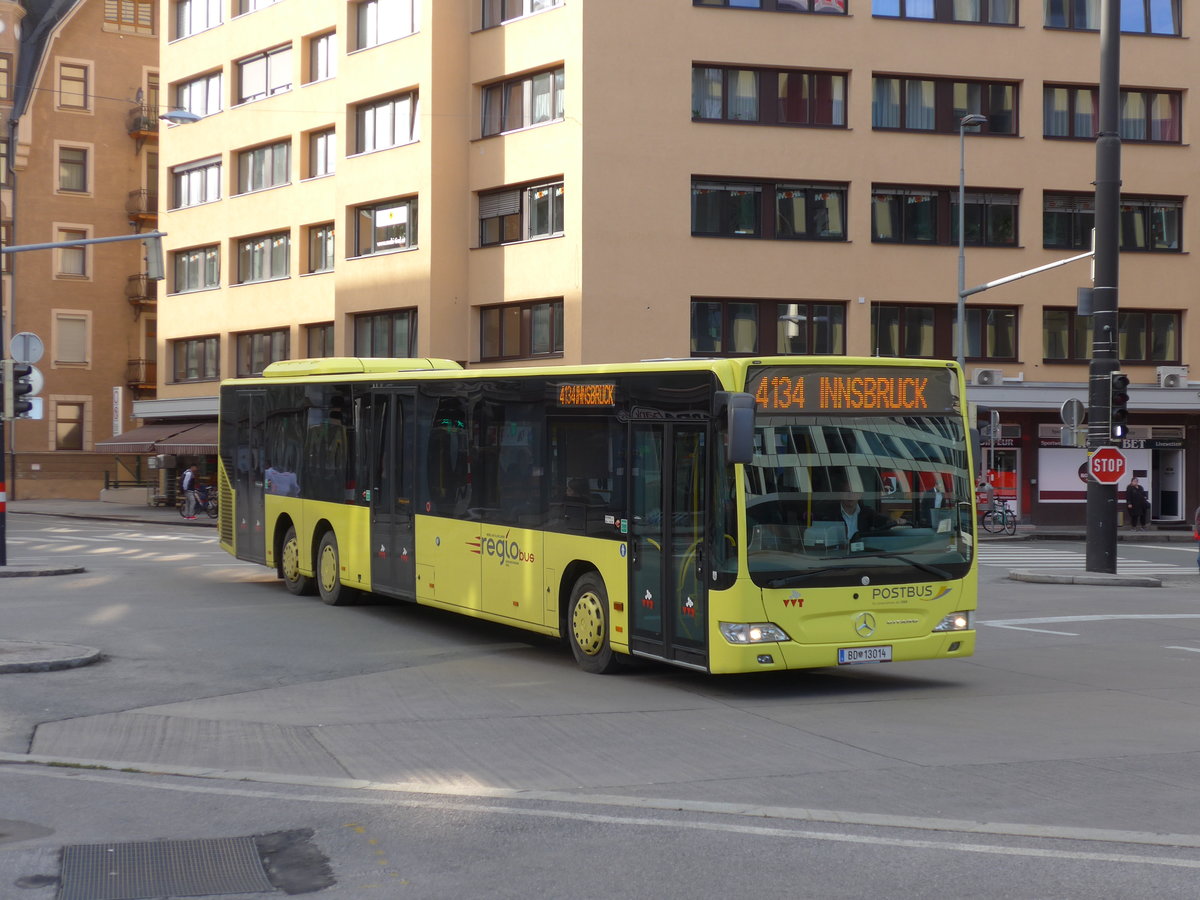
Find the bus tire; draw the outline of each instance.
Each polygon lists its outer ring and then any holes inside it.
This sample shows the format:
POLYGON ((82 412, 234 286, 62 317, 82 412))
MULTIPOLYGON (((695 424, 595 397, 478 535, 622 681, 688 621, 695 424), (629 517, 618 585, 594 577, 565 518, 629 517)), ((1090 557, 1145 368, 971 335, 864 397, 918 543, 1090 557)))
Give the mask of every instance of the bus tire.
POLYGON ((316 579, 318 591, 322 602, 332 606, 348 605, 354 602, 356 592, 353 588, 345 587, 340 580, 340 557, 336 535, 332 530, 328 530, 323 535, 319 544, 316 565, 316 579))
POLYGON ((609 604, 603 580, 593 571, 581 576, 573 586, 568 604, 566 628, 571 649, 578 665, 585 671, 592 674, 609 674, 619 669, 619 661, 609 642, 609 604))
POLYGON ((299 569, 301 554, 300 546, 295 528, 290 526, 284 537, 280 557, 280 572, 286 588, 293 595, 310 595, 316 592, 316 584, 313 577, 302 575, 299 569))

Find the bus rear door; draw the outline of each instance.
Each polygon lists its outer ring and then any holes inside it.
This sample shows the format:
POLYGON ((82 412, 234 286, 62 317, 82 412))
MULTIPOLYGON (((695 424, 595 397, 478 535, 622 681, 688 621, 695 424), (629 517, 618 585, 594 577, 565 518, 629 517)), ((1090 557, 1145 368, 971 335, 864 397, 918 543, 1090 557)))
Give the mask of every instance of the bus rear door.
POLYGON ((705 562, 705 517, 707 486, 707 432, 700 424, 633 423, 630 488, 631 580, 629 598, 632 648, 635 652, 707 669, 707 600, 705 579, 701 576, 705 562))
POLYGON ((414 392, 411 388, 372 392, 370 404, 370 434, 371 580, 373 591, 415 600, 414 494, 415 486, 414 433, 414 392))

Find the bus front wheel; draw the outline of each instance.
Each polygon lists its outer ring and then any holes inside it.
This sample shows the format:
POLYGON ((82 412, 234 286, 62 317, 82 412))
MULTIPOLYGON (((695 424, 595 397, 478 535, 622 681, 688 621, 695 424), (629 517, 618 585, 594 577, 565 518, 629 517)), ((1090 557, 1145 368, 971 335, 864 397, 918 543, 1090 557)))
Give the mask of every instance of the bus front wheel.
POLYGON ((606 590, 602 579, 596 573, 588 573, 577 579, 571 594, 567 612, 567 629, 571 648, 576 661, 584 671, 594 674, 606 674, 614 671, 620 666, 617 658, 609 643, 609 608, 606 590))
POLYGON ((280 567, 284 583, 288 591, 295 595, 306 595, 314 593, 316 587, 313 577, 302 575, 299 568, 301 555, 299 541, 294 527, 289 527, 284 537, 281 554, 280 567))
POLYGON ((317 588, 322 601, 332 606, 347 605, 353 602, 355 589, 344 586, 340 580, 340 559, 337 538, 331 529, 322 536, 318 549, 316 570, 317 574, 317 588))

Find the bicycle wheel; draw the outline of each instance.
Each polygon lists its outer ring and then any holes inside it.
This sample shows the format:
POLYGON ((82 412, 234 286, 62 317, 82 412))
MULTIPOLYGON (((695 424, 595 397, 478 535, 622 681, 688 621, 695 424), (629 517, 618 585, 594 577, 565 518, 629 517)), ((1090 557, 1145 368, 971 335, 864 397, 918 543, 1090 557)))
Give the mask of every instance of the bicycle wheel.
POLYGON ((217 518, 218 512, 217 502, 215 497, 207 500, 205 506, 208 517, 213 518, 217 518))
POLYGON ((1015 535, 1016 531, 1016 518, 1015 514, 1007 509, 1004 514, 1004 532, 1010 535, 1015 535))
POLYGON ((997 520, 997 513, 993 510, 986 511, 982 518, 983 529, 989 533, 997 533, 1001 530, 1002 526, 997 520))

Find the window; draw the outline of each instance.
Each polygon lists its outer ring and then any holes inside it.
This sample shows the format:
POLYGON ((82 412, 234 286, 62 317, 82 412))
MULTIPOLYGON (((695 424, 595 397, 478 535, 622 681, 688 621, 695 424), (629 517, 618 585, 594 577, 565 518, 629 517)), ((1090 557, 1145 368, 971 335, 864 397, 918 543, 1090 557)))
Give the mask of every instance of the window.
POLYGON ((275 330, 238 334, 236 340, 237 377, 260 375, 269 363, 288 359, 289 329, 282 328, 275 330))
POLYGON ((355 49, 364 49, 412 34, 417 30, 417 0, 362 0, 356 4, 357 41, 355 49))
POLYGON ((130 34, 152 35, 156 33, 154 27, 156 0, 105 0, 104 9, 104 30, 130 34))
POLYGON ((245 238, 238 241, 238 284, 261 282, 289 277, 289 269, 290 234, 285 232, 276 233, 245 238))
POLYGON ((52 339, 53 349, 53 366, 57 368, 61 366, 74 367, 85 366, 90 362, 89 345, 89 324, 90 316, 87 312, 57 311, 54 314, 52 339))
MULTIPOLYGON (((1179 363, 1181 350, 1181 312, 1169 310, 1120 310, 1118 314, 1118 355, 1121 362, 1141 362, 1161 364, 1179 363)), ((1043 357, 1045 361, 1061 361, 1075 363, 1086 363, 1092 358, 1092 317, 1078 315, 1074 308, 1044 308, 1043 313, 1043 357)))
POLYGON ((518 359, 562 354, 563 350, 563 300, 558 299, 526 303, 512 303, 480 308, 480 360, 518 359))
POLYGON ((206 30, 221 24, 221 0, 178 0, 175 7, 175 18, 176 38, 183 38, 206 30))
POLYGON ((563 116, 564 69, 560 67, 515 79, 488 85, 483 88, 483 137, 522 129, 548 122, 561 121, 563 116))
POLYGON ((845 352, 845 305, 841 303, 740 299, 693 298, 691 306, 691 356, 733 356, 755 354, 794 354, 837 355, 845 352))
POLYGON ((59 147, 59 165, 58 190, 63 191, 85 193, 89 190, 88 167, 88 150, 81 148, 59 147))
POLYGON ((55 433, 55 440, 54 449, 65 451, 83 451, 84 445, 85 402, 66 402, 59 400, 54 403, 55 433))
POLYGON ((307 177, 316 177, 333 174, 335 170, 336 153, 335 132, 333 128, 323 130, 309 134, 309 160, 307 177))
MULTIPOLYGON (((1181 139, 1181 91, 1143 91, 1121 90, 1120 95, 1120 112, 1119 133, 1123 141, 1137 141, 1179 143, 1181 139)), ((1094 87, 1081 87, 1046 85, 1044 89, 1044 135, 1048 137, 1065 137, 1093 140, 1098 132, 1098 89, 1094 87)))
POLYGON ((308 250, 307 273, 327 272, 334 270, 335 252, 335 234, 333 222, 320 225, 310 226, 308 230, 308 250))
POLYGON ((245 14, 268 7, 280 0, 236 0, 236 14, 239 15, 245 14))
POLYGON ((695 120, 790 125, 846 126, 846 74, 842 73, 704 66, 694 66, 692 72, 692 115, 695 120))
MULTIPOLYGON (((917 244, 956 244, 958 239, 958 191, 951 188, 914 188, 898 186, 876 186, 872 193, 872 241, 917 244)), ((969 191, 964 194, 966 210, 964 236, 968 244, 985 246, 1017 246, 1019 192, 996 191, 986 192, 969 191)))
POLYGON ((914 130, 958 134, 961 118, 968 114, 982 114, 989 120, 980 129, 982 133, 1015 135, 1017 131, 1016 98, 1016 83, 940 79, 922 79, 891 76, 874 76, 873 81, 872 126, 876 129, 914 130))
POLYGON ((524 16, 563 5, 563 0, 483 0, 483 28, 490 28, 524 16))
MULTIPOLYGON (((12 246, 13 238, 13 224, 11 220, 4 220, 0 225, 0 246, 12 246)), ((12 254, 2 254, 0 257, 0 273, 7 274, 11 272, 11 258, 12 254)))
MULTIPOLYGON (((1124 251, 1154 251, 1181 252, 1182 199, 1139 197, 1122 194, 1119 207, 1120 249, 1124 251)), ((1044 197, 1043 230, 1043 246, 1047 248, 1072 249, 1090 249, 1092 241, 1091 234, 1094 227, 1094 194, 1054 194, 1046 193, 1044 197)))
POLYGON ((484 246, 528 240, 563 234, 563 181, 479 194, 480 245, 484 246))
POLYGON ((209 116, 222 110, 221 88, 222 78, 220 71, 190 81, 179 84, 176 89, 176 106, 181 109, 185 109, 201 117, 209 116))
POLYGON ((58 107, 66 109, 86 110, 90 108, 89 95, 89 71, 86 65, 70 63, 59 63, 59 98, 58 107))
POLYGON ((417 245, 417 197, 412 197, 357 208, 355 218, 355 256, 363 256, 407 249, 417 245))
POLYGON ((173 341, 173 380, 177 382, 215 380, 220 377, 219 364, 219 338, 215 336, 173 341))
POLYGON ((328 32, 309 39, 308 70, 306 84, 327 79, 336 75, 337 53, 336 32, 328 32))
POLYGON ((847 185, 807 184, 799 182, 722 182, 694 180, 692 184, 692 235, 697 236, 713 236, 813 240, 846 240, 845 214, 847 185))
MULTIPOLYGON (((949 304, 910 305, 877 303, 871 309, 871 351, 872 355, 914 358, 954 358, 958 351, 957 308, 949 304)), ((1011 361, 1017 358, 1017 308, 968 306, 965 327, 967 346, 964 358, 976 360, 1011 361)))
POLYGON ((415 309, 407 309, 354 316, 355 340, 354 354, 359 357, 412 358, 417 357, 416 333, 417 325, 415 309))
POLYGON ((290 180, 290 140, 242 151, 238 155, 239 168, 238 177, 238 193, 246 193, 287 184, 290 180))
MULTIPOLYGON (((1120 4, 1121 31, 1125 33, 1180 35, 1180 9, 1179 0, 1125 0, 1120 4)), ((1100 26, 1100 0, 1045 0, 1045 27, 1050 28, 1060 28, 1076 30, 1098 30, 1100 26)))
POLYGON ((872 0, 872 14, 877 17, 888 17, 958 23, 971 23, 1001 25, 1016 25, 1016 0, 872 0))
MULTIPOLYGON (((88 277, 88 245, 57 248, 56 252, 58 259, 57 276, 80 277, 88 277)), ((78 241, 87 239, 89 235, 85 229, 66 228, 58 228, 56 242, 78 241)))
POLYGON ((219 158, 208 159, 174 167, 171 174, 172 192, 172 210, 220 200, 221 195, 221 174, 222 166, 219 158))
POLYGON ((173 253, 174 267, 173 292, 177 293, 215 288, 219 287, 220 277, 219 251, 216 245, 179 251, 173 253))
POLYGON ((12 99, 13 95, 13 55, 10 53, 0 53, 0 101, 7 101, 12 99))
POLYGON ((356 138, 356 154, 394 147, 417 141, 417 92, 407 92, 380 100, 362 104, 356 108, 357 133, 356 138))
POLYGON ((718 7, 788 12, 845 13, 845 0, 810 0, 793 0, 693 0, 693 6, 710 7, 718 7))
POLYGON ((322 358, 336 356, 334 341, 334 322, 310 325, 305 328, 306 335, 307 353, 307 358, 322 358))
POLYGON ((239 89, 237 99, 238 104, 260 99, 290 90, 292 86, 291 45, 286 45, 238 61, 237 65, 239 89))
POLYGON ((8 138, 0 138, 0 186, 9 186, 11 177, 10 168, 10 144, 8 138))

